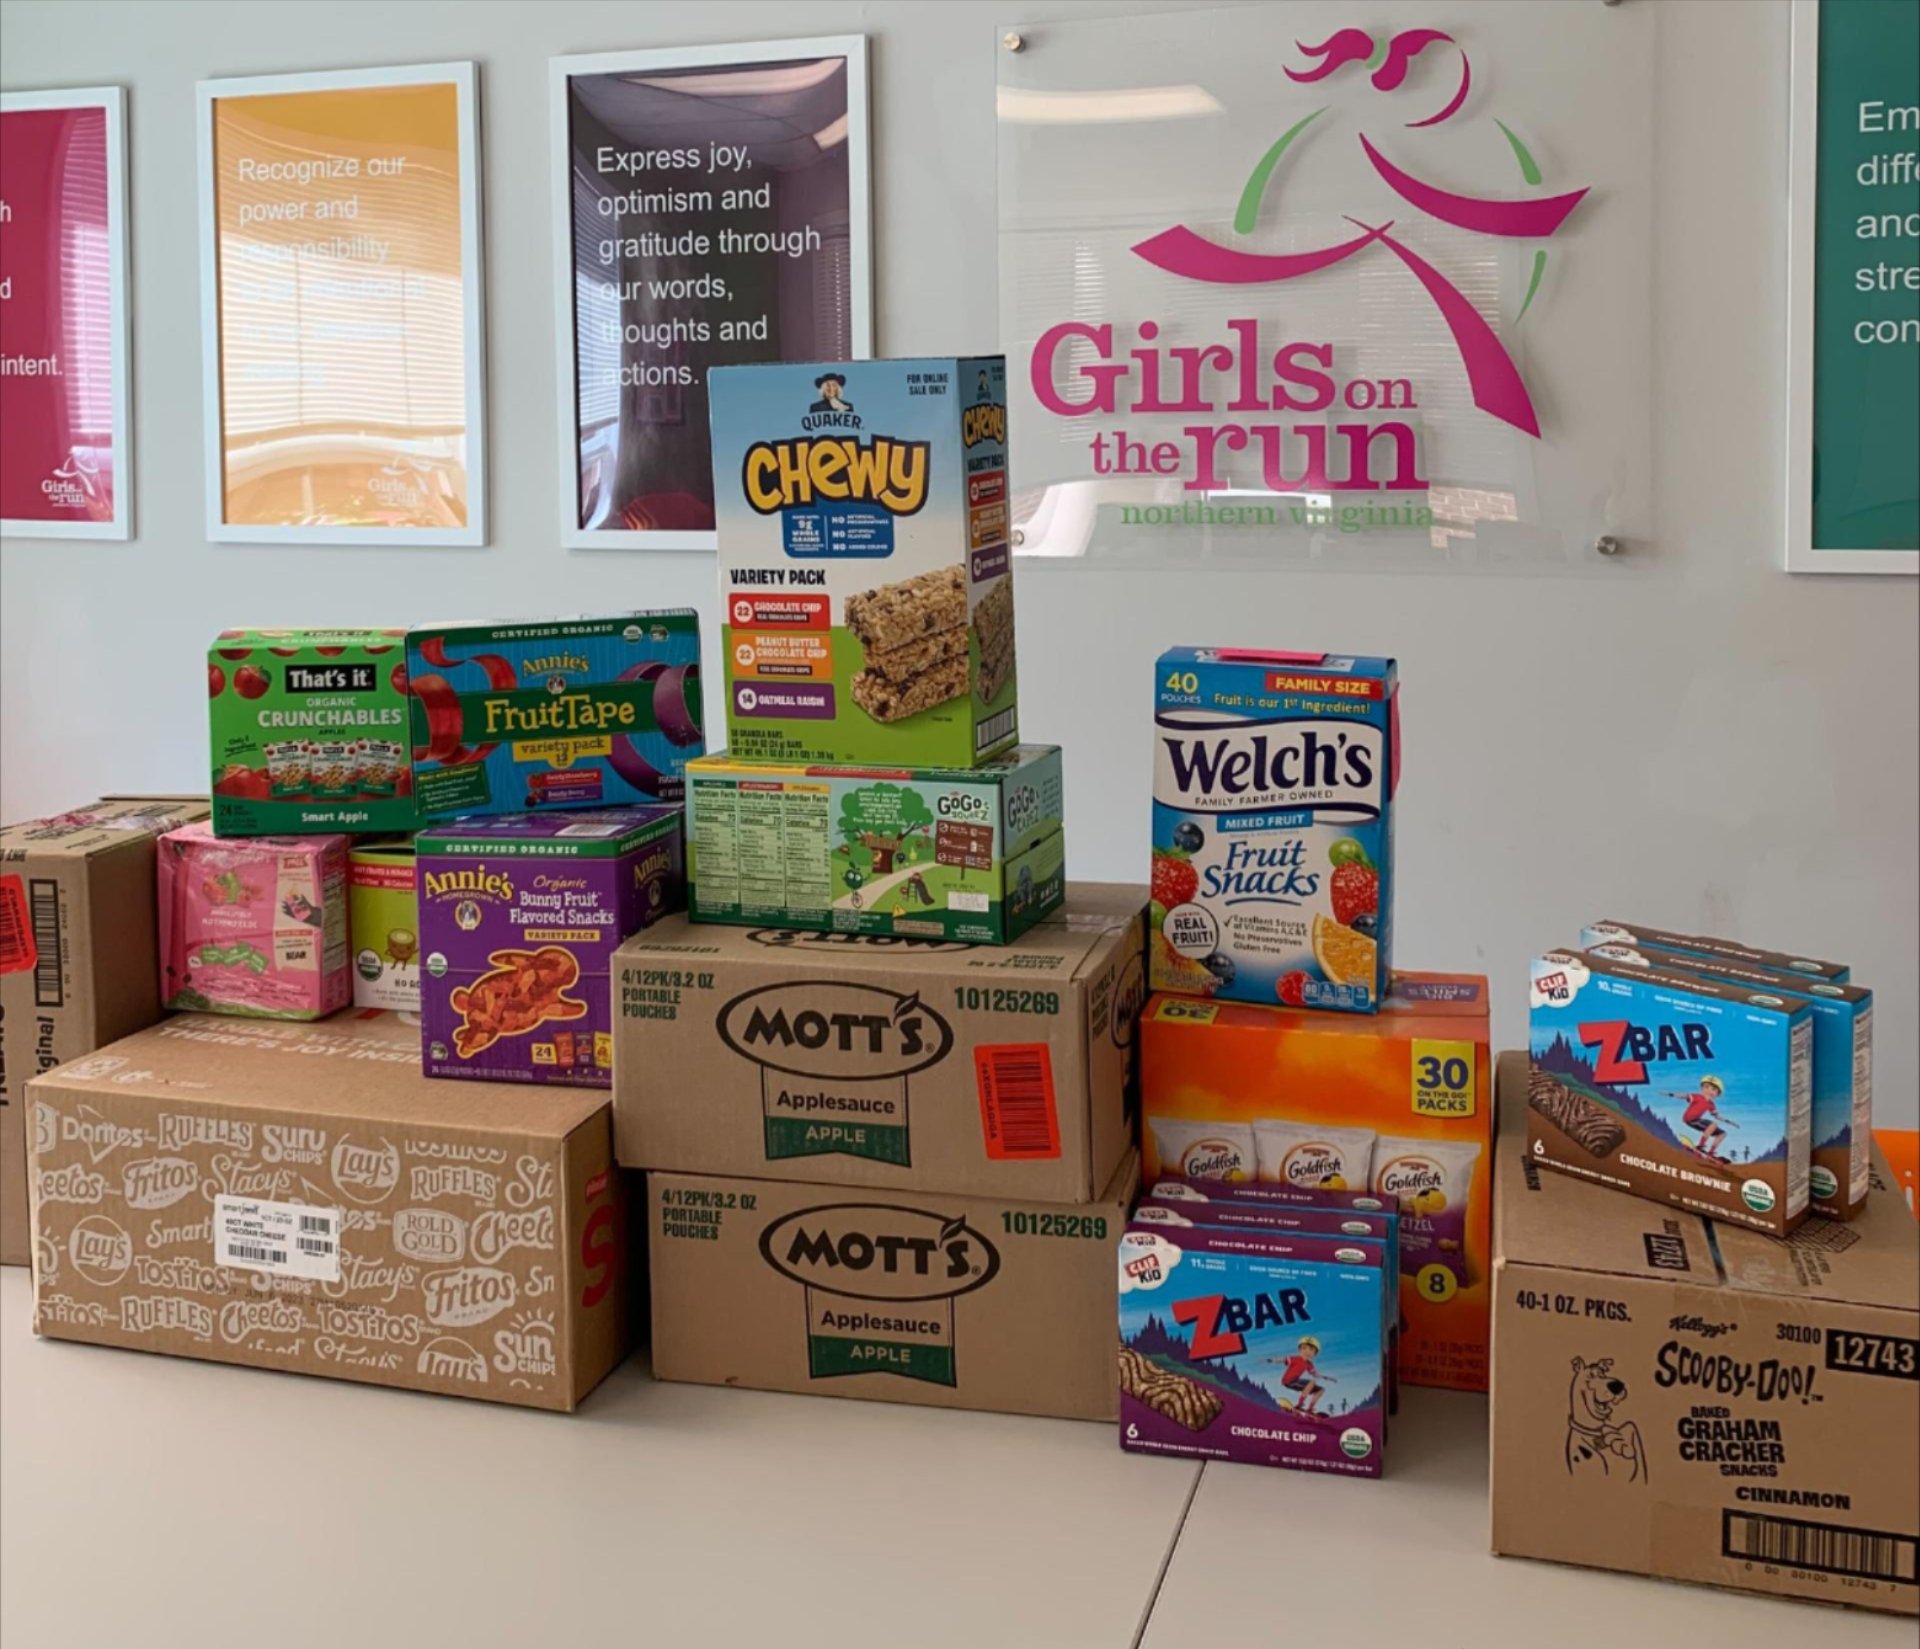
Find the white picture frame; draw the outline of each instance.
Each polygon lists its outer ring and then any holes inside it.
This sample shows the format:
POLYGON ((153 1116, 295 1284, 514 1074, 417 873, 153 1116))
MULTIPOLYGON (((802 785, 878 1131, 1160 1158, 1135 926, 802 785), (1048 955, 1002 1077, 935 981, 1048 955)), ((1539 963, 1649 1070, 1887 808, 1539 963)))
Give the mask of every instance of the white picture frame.
POLYGON ((870 359, 873 352, 872 293, 870 109, 867 39, 860 34, 561 56, 549 59, 551 223, 555 349, 555 394, 561 544, 568 549, 636 549, 710 553, 717 547, 714 531, 645 531, 622 528, 583 528, 579 525, 580 461, 578 417, 571 138, 569 119, 569 83, 576 77, 844 58, 847 64, 849 267, 851 359, 870 359))
POLYGON ((1920 575, 1920 551, 1816 549, 1812 545, 1815 331, 1815 292, 1820 0, 1792 0, 1791 20, 1788 227, 1788 353, 1785 473, 1785 569, 1791 573, 1920 575))
POLYGON ((197 161, 199 205, 205 501, 208 539, 224 543, 403 546, 414 547, 482 547, 488 542, 488 463, 481 159, 477 65, 470 61, 371 69, 212 79, 197 86, 197 161), (442 85, 456 88, 459 142, 467 523, 459 527, 308 526, 237 523, 225 520, 217 189, 214 114, 220 100, 340 90, 442 85))
POLYGON ((114 485, 114 514, 110 521, 73 522, 0 519, 0 538, 128 541, 134 537, 135 458, 131 427, 130 237, 128 227, 126 124, 126 89, 119 86, 0 93, 0 114, 19 111, 99 108, 105 112, 108 179, 108 253, 112 279, 109 318, 113 355, 111 379, 114 485))

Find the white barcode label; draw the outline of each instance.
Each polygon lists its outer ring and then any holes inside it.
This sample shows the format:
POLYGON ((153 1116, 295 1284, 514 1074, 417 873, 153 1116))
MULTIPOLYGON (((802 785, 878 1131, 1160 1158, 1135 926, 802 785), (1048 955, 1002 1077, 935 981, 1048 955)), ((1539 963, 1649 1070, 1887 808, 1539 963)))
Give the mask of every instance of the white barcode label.
POLYGON ((341 1275, 340 1236, 342 1221, 341 1210, 220 1194, 214 1197, 213 1227, 215 1264, 263 1271, 323 1282, 338 1282, 341 1275))

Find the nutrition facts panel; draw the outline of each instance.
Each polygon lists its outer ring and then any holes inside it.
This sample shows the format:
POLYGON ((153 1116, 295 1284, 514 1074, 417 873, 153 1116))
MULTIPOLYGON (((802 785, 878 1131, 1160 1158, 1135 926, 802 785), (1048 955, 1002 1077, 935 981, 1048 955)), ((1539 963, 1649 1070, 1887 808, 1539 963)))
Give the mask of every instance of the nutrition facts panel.
POLYGON ((741 916, 825 911, 833 901, 828 844, 833 824, 831 792, 823 785, 768 783, 702 786, 695 833, 695 865, 703 906, 736 906, 741 916))

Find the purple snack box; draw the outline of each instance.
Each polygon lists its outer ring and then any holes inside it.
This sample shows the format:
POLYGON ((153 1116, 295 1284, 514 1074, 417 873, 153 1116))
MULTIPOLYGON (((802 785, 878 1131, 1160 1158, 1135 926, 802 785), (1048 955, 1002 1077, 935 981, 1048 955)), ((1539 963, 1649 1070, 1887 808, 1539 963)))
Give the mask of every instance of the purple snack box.
POLYGON ((1398 1212, 1395 1200, 1364 1191, 1338 1190, 1319 1187, 1296 1187, 1268 1182, 1231 1182, 1216 1180, 1188 1180, 1173 1176, 1161 1176, 1150 1188, 1148 1194, 1157 1200, 1235 1202, 1353 1210, 1365 1213, 1398 1212))
POLYGON ((627 806, 575 812, 485 816, 448 821, 416 838, 423 1066, 429 1077, 610 1087, 613 1033, 610 958, 624 939, 684 906, 683 814, 678 806, 627 806))
POLYGON ((1390 1281, 1380 1243, 1198 1226, 1186 1229, 1134 1222, 1119 1244, 1120 1436, 1122 1447, 1135 1452, 1245 1462, 1368 1477, 1381 1476, 1386 1435, 1386 1368, 1383 1296, 1390 1281))

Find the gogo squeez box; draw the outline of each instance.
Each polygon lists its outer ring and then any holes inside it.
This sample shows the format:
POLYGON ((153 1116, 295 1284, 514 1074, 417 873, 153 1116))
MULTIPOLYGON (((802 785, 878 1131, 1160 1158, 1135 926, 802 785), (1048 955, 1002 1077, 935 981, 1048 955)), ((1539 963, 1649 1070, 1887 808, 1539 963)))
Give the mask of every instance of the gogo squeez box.
POLYGON ((568 814, 469 818, 423 833, 416 841, 421 966, 421 1024, 425 1070, 431 1076, 608 1088, 611 1084, 613 1027, 610 975, 615 950, 625 938, 684 905, 682 815, 678 807, 614 807, 568 814))
POLYGON ((284 834, 395 832, 414 828, 403 631, 389 629, 242 629, 221 631, 208 652, 214 834, 224 837, 284 834))
POLYGON ((964 767, 995 754, 1017 741, 1004 360, 999 358, 876 361, 840 366, 774 365, 719 368, 710 379, 729 743, 734 756, 748 759, 964 767))
POLYGON ((1291 1007, 1377 1011, 1390 973, 1393 812, 1399 765, 1397 670, 1392 659, 1179 647, 1161 655, 1156 671, 1150 980, 1157 989, 1291 1007))
POLYGON ((407 637, 407 671, 412 700, 413 779, 422 819, 681 801, 685 760, 703 750, 697 616, 690 610, 662 610, 508 625, 433 625, 412 630, 407 637))
POLYGON ((735 762, 726 756, 701 757, 688 764, 691 909, 694 920, 1001 944, 1019 935, 1061 905, 1065 884, 1061 752, 1058 746, 1021 746, 974 769, 872 769, 735 762))

